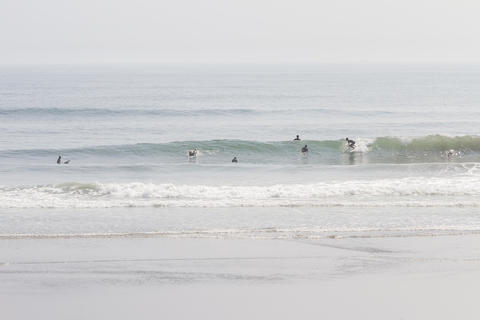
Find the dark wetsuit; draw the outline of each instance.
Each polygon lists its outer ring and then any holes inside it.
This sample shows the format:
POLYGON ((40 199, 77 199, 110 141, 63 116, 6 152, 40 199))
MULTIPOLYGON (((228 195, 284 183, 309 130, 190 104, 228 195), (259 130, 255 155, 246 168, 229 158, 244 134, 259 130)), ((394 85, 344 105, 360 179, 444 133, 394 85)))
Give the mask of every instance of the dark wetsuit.
POLYGON ((354 149, 356 145, 355 146, 355 141, 353 140, 351 140, 347 138, 346 140, 348 144, 348 146, 352 149, 354 149))

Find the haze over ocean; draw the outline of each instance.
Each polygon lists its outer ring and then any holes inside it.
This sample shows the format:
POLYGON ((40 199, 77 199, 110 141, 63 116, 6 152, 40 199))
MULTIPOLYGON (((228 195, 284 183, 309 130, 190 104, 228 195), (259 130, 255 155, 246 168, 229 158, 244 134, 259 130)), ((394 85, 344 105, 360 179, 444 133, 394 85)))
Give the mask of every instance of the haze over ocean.
POLYGON ((0 309, 1 319, 240 319, 419 319, 478 319, 476 283, 480 278, 480 214, 480 33, 480 2, 472 0, 337 1, 289 0, 196 1, 116 0, 3 0, 0 12, 0 309))

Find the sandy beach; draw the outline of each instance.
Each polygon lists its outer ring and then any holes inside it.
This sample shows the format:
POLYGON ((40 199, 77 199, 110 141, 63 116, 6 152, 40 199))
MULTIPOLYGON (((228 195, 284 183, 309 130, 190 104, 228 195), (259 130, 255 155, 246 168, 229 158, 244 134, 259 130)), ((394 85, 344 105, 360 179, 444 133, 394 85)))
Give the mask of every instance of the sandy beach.
POLYGON ((205 239, 185 238, 179 239, 148 237, 21 240, 0 240, 1 259, 0 264, 0 306, 5 319, 30 319, 34 317, 53 319, 147 319, 153 316, 165 319, 290 319, 294 318, 351 319, 476 319, 476 283, 479 279, 480 247, 477 235, 460 236, 328 239, 320 240, 275 240, 205 239))

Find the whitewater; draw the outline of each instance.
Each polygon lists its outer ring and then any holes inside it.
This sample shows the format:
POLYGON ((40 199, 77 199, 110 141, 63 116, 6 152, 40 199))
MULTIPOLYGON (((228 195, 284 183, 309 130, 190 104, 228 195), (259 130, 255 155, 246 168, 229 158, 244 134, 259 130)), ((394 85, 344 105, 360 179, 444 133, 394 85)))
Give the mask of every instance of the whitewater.
POLYGON ((480 191, 477 187, 480 182, 480 177, 447 179, 437 178, 408 178, 392 180, 352 181, 309 184, 289 184, 265 186, 221 186, 138 183, 92 183, 88 184, 74 183, 67 183, 56 185, 43 185, 28 187, 0 187, 0 208, 100 208, 123 207, 244 207, 309 206, 325 207, 332 206, 351 206, 355 207, 376 206, 480 206, 480 191))

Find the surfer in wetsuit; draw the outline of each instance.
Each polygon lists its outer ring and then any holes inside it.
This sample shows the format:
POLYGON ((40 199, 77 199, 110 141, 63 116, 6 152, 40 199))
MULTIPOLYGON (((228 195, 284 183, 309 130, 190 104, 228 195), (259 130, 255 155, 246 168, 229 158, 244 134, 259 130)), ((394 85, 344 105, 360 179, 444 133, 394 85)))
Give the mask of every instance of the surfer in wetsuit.
POLYGON ((292 139, 295 141, 300 141, 301 140, 298 134, 297 136, 296 134, 296 138, 292 139))
POLYGON ((350 139, 347 136, 346 140, 349 147, 349 148, 354 149, 356 146, 355 141, 350 139))
POLYGON ((307 153, 308 152, 308 148, 306 144, 301 150, 302 153, 307 153))
POLYGON ((238 163, 238 161, 237 157, 234 157, 231 162, 234 163, 238 163))
POLYGON ((197 155, 197 149, 195 148, 194 150, 190 150, 189 153, 189 157, 196 157, 197 155))
MULTIPOLYGON (((63 157, 59 156, 56 162, 59 166, 60 165, 62 164, 62 158, 63 157)), ((63 164, 69 164, 70 162, 70 160, 66 160, 68 161, 64 161, 63 164)))

